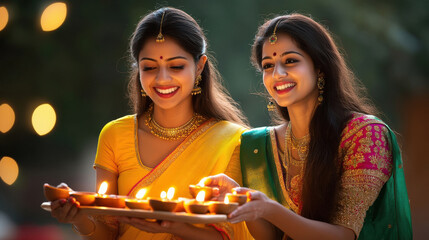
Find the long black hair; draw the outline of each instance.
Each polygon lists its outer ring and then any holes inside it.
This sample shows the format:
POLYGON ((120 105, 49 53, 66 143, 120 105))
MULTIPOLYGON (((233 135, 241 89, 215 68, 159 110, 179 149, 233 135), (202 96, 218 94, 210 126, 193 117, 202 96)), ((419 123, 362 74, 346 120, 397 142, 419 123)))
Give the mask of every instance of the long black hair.
POLYGON ((148 97, 141 97, 141 91, 142 87, 139 80, 138 61, 138 56, 144 44, 149 40, 155 41, 155 37, 159 34, 162 16, 164 15, 162 22, 162 34, 177 42, 184 50, 192 55, 196 63, 202 55, 207 55, 208 59, 201 74, 202 79, 199 86, 202 88, 202 93, 192 97, 194 111, 208 118, 214 118, 218 120, 228 120, 244 126, 248 125, 247 120, 221 83, 221 78, 219 73, 214 65, 212 57, 207 52, 207 41, 202 29, 194 19, 184 11, 169 7, 156 10, 150 13, 141 19, 132 35, 130 43, 131 73, 128 89, 130 101, 134 111, 138 116, 145 112, 153 101, 148 97))
MULTIPOLYGON (((323 95, 323 102, 316 109, 310 123, 309 130, 310 137, 309 150, 304 171, 303 182, 301 216, 320 221, 331 222, 337 210, 339 187, 342 170, 341 166, 343 157, 339 150, 341 134, 347 123, 351 119, 353 111, 368 114, 375 114, 376 110, 366 96, 366 92, 364 88, 357 80, 347 66, 342 56, 327 29, 309 17, 297 13, 277 17, 266 22, 259 28, 252 47, 252 62, 257 69, 261 71, 262 49, 263 44, 273 33, 274 29, 277 23, 276 33, 289 35, 298 47, 309 55, 314 63, 314 67, 324 74, 325 84, 323 95)), ((277 105, 277 110, 284 122, 290 120, 288 109, 277 105)))

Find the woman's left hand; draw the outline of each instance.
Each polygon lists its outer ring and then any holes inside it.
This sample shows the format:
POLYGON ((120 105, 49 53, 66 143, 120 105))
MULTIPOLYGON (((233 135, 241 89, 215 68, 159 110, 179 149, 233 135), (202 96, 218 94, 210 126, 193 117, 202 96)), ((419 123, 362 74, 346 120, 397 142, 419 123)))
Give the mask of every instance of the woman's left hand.
MULTIPOLYGON (((237 223, 243 221, 254 221, 261 218, 264 218, 268 209, 273 201, 269 198, 263 193, 258 191, 252 190, 247 190, 247 196, 250 201, 244 204, 228 215, 228 220, 232 223, 237 223)), ((239 192, 241 191, 236 191, 239 192)))
POLYGON ((137 228, 146 232, 155 233, 167 233, 176 234, 184 229, 186 223, 179 222, 165 221, 148 221, 142 218, 126 217, 117 217, 117 219, 121 222, 131 225, 137 228))

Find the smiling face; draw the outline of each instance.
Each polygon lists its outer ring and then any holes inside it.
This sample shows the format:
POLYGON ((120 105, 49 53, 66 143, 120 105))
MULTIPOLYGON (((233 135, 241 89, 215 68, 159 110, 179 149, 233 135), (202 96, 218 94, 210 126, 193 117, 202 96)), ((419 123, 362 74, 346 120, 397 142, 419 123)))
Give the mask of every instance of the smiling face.
POLYGON ((314 107, 317 101, 318 91, 316 85, 317 74, 311 57, 305 52, 298 48, 295 42, 289 35, 283 34, 277 34, 277 42, 273 44, 266 40, 262 48, 262 57, 263 81, 266 88, 273 99, 282 107, 289 107, 299 105, 310 107, 314 107))
POLYGON ((171 38, 165 37, 165 41, 161 43, 157 43, 154 39, 148 39, 142 48, 139 54, 139 66, 140 82, 144 90, 153 101, 156 107, 164 109, 187 107, 192 107, 192 99, 191 92, 193 88, 195 79, 201 72, 204 66, 206 60, 205 56, 201 57, 197 64, 195 63, 194 58, 171 38))

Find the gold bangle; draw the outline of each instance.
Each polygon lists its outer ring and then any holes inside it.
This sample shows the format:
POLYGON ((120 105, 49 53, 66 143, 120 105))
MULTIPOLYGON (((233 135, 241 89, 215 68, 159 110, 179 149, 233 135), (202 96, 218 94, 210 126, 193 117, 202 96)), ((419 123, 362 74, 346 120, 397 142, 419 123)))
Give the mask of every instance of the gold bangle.
POLYGON ((81 236, 86 237, 90 236, 94 234, 96 229, 96 225, 93 220, 92 221, 89 217, 88 219, 92 222, 93 226, 93 230, 90 233, 86 234, 82 234, 76 227, 73 223, 72 226, 72 228, 75 232, 81 236))

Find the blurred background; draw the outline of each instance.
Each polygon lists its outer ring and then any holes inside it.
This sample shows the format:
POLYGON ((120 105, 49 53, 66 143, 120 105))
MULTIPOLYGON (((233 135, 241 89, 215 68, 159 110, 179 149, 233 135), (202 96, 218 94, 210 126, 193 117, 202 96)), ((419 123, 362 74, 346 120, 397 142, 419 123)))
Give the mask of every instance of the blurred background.
POLYGON ((209 50, 215 57, 226 85, 233 97, 240 103, 252 126, 257 127, 270 124, 264 98, 254 94, 264 91, 260 76, 250 64, 250 47, 258 26, 267 18, 280 14, 296 12, 308 14, 328 27, 345 54, 348 64, 367 88, 371 98, 382 113, 381 118, 397 132, 403 152, 407 185, 410 198, 415 239, 425 239, 429 233, 429 195, 427 189, 429 182, 429 158, 426 151, 429 147, 429 26, 429 2, 425 0, 400 1, 396 0, 324 0, 281 1, 245 0, 208 0, 146 1, 78 0, 61 2, 37 0, 0 1, 0 239, 77 239, 70 226, 58 223, 39 207, 44 200, 43 183, 56 185, 64 181, 75 190, 95 191, 95 172, 92 168, 99 132, 106 123, 131 112, 126 95, 128 76, 128 40, 141 16, 159 7, 170 6, 180 8, 196 18, 205 31, 209 40, 209 50))

